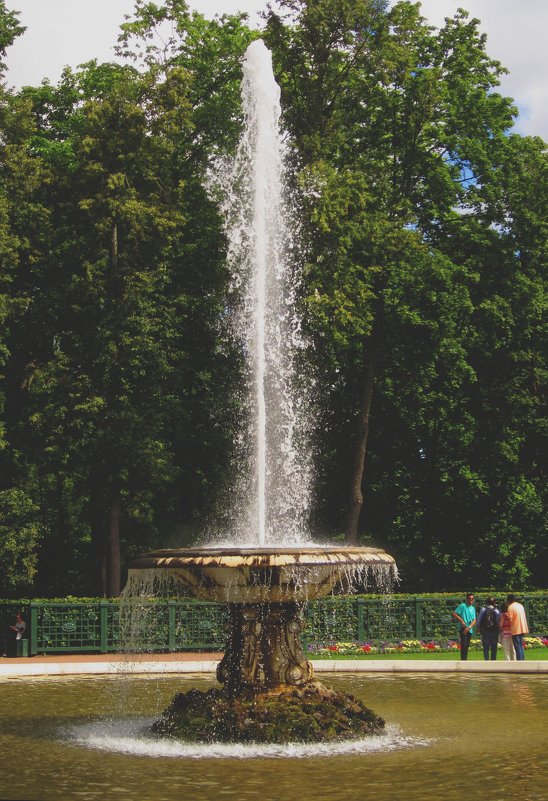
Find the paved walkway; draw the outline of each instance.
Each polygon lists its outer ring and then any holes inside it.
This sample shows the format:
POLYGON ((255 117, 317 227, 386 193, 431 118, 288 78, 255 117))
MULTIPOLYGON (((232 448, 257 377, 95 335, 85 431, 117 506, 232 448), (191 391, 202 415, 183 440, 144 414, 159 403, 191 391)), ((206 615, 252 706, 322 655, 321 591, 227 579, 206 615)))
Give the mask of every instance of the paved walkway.
MULTIPOLYGON (((160 654, 73 654, 45 655, 26 658, 0 658, 0 679, 37 676, 83 675, 127 673, 159 673, 163 674, 214 673, 223 653, 185 653, 160 654)), ((355 660, 313 660, 314 673, 360 672, 425 673, 455 673, 548 674, 548 660, 527 660, 519 662, 508 662, 503 660, 487 661, 419 660, 373 660, 368 658, 355 660)))

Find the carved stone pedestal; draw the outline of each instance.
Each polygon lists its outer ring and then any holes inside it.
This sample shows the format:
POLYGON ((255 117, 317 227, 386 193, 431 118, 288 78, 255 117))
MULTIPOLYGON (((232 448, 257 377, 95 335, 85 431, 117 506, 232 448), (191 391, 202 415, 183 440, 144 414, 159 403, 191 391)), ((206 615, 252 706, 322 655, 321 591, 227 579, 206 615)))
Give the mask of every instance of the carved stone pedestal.
POLYGON ((231 619, 229 629, 230 633, 224 657, 217 668, 217 677, 230 695, 237 695, 250 689, 257 690, 286 686, 302 686, 313 678, 313 669, 304 654, 300 639, 303 623, 300 605, 293 603, 272 604, 230 604, 231 619))

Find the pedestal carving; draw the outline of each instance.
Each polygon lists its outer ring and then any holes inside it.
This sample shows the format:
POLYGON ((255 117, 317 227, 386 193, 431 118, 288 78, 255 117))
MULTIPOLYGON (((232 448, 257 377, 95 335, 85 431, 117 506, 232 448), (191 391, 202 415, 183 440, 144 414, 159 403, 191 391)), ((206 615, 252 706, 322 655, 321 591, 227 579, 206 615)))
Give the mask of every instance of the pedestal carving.
POLYGON ((230 604, 230 633, 224 657, 217 668, 217 677, 230 694, 239 694, 248 689, 258 690, 285 686, 302 686, 313 678, 313 668, 305 656, 300 639, 303 623, 301 609, 298 604, 230 604))

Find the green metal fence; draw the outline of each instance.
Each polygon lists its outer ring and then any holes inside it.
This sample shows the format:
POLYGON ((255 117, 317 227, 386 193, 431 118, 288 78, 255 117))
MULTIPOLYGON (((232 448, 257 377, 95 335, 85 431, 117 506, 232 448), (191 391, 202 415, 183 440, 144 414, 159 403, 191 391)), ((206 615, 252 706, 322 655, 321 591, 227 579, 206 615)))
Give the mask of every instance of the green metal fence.
POLYGON ((30 621, 30 654, 65 652, 81 653, 88 652, 106 653, 126 650, 151 651, 218 650, 224 647, 225 637, 224 626, 229 616, 223 606, 202 602, 190 602, 175 601, 122 604, 115 602, 103 601, 95 603, 52 604, 30 603, 27 616, 30 621))
MULTIPOLYGON (((456 638, 456 627, 451 613, 461 601, 461 597, 436 597, 410 596, 406 598, 393 598, 388 596, 384 599, 351 598, 327 599, 310 604, 307 611, 305 637, 308 642, 354 642, 377 641, 397 642, 404 640, 430 640, 441 641, 456 638)), ((532 634, 543 636, 548 633, 548 596, 525 596, 523 600, 532 634)))
MULTIPOLYGON (((124 603, 109 601, 78 603, 30 602, 23 610, 26 616, 29 654, 65 652, 81 653, 86 652, 106 653, 127 650, 157 651, 220 650, 224 647, 228 617, 226 606, 198 601, 172 600, 124 603)), ((456 637, 456 627, 450 614, 463 597, 389 596, 383 598, 340 596, 310 603, 305 610, 306 625, 304 638, 307 643, 352 642, 396 642, 413 639, 442 641, 456 637)), ((548 595, 520 595, 526 609, 531 633, 541 636, 548 635, 548 595)), ((0 619, 4 625, 12 621, 22 604, 13 602, 0 602, 0 619)), ((476 596, 477 602, 481 605, 482 599, 476 596)))

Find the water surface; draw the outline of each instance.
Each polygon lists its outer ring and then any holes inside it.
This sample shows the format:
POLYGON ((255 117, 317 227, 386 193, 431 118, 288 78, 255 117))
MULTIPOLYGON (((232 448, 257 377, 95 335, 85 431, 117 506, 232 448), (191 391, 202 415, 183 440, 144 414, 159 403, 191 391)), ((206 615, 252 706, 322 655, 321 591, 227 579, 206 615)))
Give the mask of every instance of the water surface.
POLYGON ((144 725, 159 714, 176 691, 194 686, 205 689, 212 684, 206 677, 94 677, 51 679, 11 679, 0 682, 0 713, 2 724, 0 739, 0 799, 109 799, 154 801, 236 799, 320 801, 370 799, 377 801, 459 801, 480 798, 484 801, 547 801, 548 676, 358 675, 333 677, 328 683, 357 695, 387 720, 387 737, 347 747, 345 753, 334 754, 325 749, 280 749, 264 752, 237 747, 182 750, 177 744, 149 742, 139 734, 144 725))

